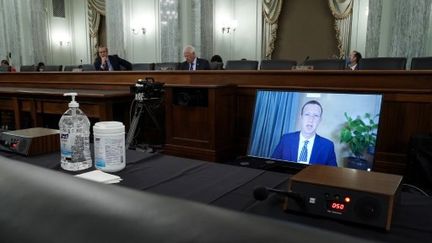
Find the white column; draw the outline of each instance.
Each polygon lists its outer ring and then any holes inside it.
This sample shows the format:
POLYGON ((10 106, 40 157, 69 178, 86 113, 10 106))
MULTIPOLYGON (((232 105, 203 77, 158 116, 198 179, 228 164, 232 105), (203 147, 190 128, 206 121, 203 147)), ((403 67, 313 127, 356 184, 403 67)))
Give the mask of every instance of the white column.
POLYGON ((83 64, 89 64, 93 63, 92 56, 90 52, 89 34, 88 13, 87 0, 71 0, 71 16, 72 18, 71 23, 72 55, 72 64, 77 65, 81 64, 81 59, 83 64))
POLYGON ((126 52, 124 46, 124 39, 123 6, 123 1, 113 0, 106 0, 106 20, 107 40, 107 44, 110 54, 117 54, 121 57, 125 57, 126 52))
POLYGON ((214 53, 221 55, 225 62, 227 60, 237 60, 243 58, 254 60, 261 60, 262 16, 262 11, 261 0, 219 0, 214 2, 214 53), (222 29, 223 25, 233 20, 237 21, 237 27, 234 32, 232 28, 228 34, 226 30, 223 34, 222 29))
POLYGON ((385 57, 389 56, 389 50, 390 52, 389 46, 391 42, 392 30, 392 24, 393 0, 383 0, 383 4, 381 22, 380 35, 379 52, 378 56, 385 57))
POLYGON ((364 55, 366 46, 366 41, 367 35, 366 37, 368 21, 369 4, 369 0, 354 0, 352 20, 350 50, 356 50, 364 55))
POLYGON ((192 14, 192 1, 190 0, 180 0, 180 16, 179 14, 180 20, 179 20, 181 27, 181 47, 184 47, 185 45, 189 45, 193 44, 193 31, 192 24, 193 26, 193 21, 198 21, 200 20, 195 20, 191 18, 192 14))

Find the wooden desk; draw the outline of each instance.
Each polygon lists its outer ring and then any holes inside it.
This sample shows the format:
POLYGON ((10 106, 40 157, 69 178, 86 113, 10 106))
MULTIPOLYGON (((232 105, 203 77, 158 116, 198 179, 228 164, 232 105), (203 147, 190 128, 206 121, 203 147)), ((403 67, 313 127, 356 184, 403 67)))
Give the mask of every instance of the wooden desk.
POLYGON ((165 111, 166 129, 165 153, 174 155, 210 161, 224 161, 235 158, 235 135, 234 128, 235 90, 235 86, 231 85, 178 85, 170 84, 165 86, 165 111))
MULTIPOLYGON (((98 90, 129 90, 129 86, 135 84, 138 78, 153 77, 156 81, 168 84, 183 85, 235 85, 235 108, 233 113, 235 132, 233 141, 236 145, 236 155, 245 155, 252 122, 252 115, 255 99, 256 90, 261 88, 274 89, 291 89, 303 91, 372 92, 379 92, 384 95, 380 120, 381 125, 378 136, 379 141, 376 150, 375 171, 400 174, 405 172, 410 137, 417 133, 432 133, 432 71, 317 71, 225 71, 152 71, 138 72, 134 71, 116 72, 54 72, 32 73, 0 73, 0 86, 21 87, 33 87, 53 89, 68 89, 72 88, 98 90)), ((65 111, 67 102, 65 98, 62 102, 65 111)), ((80 103, 84 102, 78 97, 80 103)))
POLYGON ((69 92, 74 92, 78 93, 76 99, 80 105, 80 109, 90 118, 96 118, 102 121, 113 120, 113 113, 116 105, 124 105, 123 112, 128 110, 128 105, 133 96, 127 91, 99 90, 69 89, 32 88, 8 87, 0 87, 0 110, 8 110, 14 112, 14 119, 15 129, 23 128, 21 123, 22 117, 22 112, 29 112, 31 116, 31 127, 43 126, 43 114, 52 114, 61 115, 67 110, 70 97, 64 97, 63 94, 69 92))

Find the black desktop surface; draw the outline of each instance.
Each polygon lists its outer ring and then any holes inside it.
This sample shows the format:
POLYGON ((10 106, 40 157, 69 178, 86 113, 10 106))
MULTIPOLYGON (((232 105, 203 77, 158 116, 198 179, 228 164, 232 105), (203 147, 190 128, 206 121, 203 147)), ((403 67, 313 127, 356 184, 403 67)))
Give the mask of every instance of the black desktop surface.
MULTIPOLYGON (((283 212, 280 198, 276 195, 271 196, 263 202, 256 201, 252 195, 254 189, 258 186, 285 188, 290 175, 288 174, 216 163, 212 163, 158 154, 153 154, 129 150, 127 154, 127 165, 125 169, 117 173, 112 173, 122 177, 123 181, 117 185, 121 186, 153 192, 235 210, 298 223, 350 235, 369 240, 389 242, 428 242, 432 237, 432 198, 415 193, 402 191, 396 204, 392 222, 391 230, 387 232, 379 229, 322 218, 299 214, 283 212)), ((13 154, 0 152, 2 156, 47 168, 62 171, 59 165, 60 157, 59 153, 50 154, 31 157, 25 157, 13 154)))

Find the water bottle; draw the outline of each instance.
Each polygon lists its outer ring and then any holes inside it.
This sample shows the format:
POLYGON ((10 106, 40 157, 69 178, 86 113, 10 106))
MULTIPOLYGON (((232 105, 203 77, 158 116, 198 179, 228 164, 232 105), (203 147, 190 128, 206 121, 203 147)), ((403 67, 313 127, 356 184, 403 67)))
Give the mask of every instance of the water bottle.
POLYGON ((72 100, 69 104, 69 109, 64 113, 59 122, 61 150, 61 166, 64 170, 73 171, 77 171, 86 169, 92 167, 92 162, 89 143, 90 141, 89 137, 90 133, 90 122, 86 115, 79 109, 79 105, 75 100, 76 93, 65 93, 64 96, 71 96, 72 100))

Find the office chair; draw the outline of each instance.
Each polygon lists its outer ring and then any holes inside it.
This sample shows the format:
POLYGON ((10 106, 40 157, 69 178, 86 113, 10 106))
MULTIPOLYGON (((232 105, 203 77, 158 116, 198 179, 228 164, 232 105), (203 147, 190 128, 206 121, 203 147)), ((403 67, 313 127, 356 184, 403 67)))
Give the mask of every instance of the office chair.
POLYGON ((306 66, 313 66, 313 70, 344 70, 345 68, 345 60, 343 59, 317 59, 313 60, 306 60, 303 65, 306 66))
POLYGON ((20 68, 20 72, 34 72, 36 71, 36 67, 33 65, 22 65, 20 68))
POLYGON ((166 62, 162 63, 156 63, 154 69, 155 70, 178 70, 179 68, 179 63, 175 62, 166 62))
POLYGON ((70 72, 74 70, 74 69, 78 69, 80 67, 76 65, 65 65, 63 71, 68 72, 70 72))
POLYGON ((43 71, 62 71, 62 67, 64 66, 61 65, 45 65, 43 69, 43 71))
POLYGON ((359 239, 341 233, 319 229, 312 226, 302 225, 288 221, 284 222, 266 217, 238 212, 204 204, 130 189, 120 186, 109 186, 89 181, 29 164, 2 158, 0 165, 0 199, 0 207, 4 209, 0 215, 0 242, 147 242, 310 242, 324 239, 329 242, 364 242, 359 239))
POLYGON ((297 66, 297 62, 293 60, 262 60, 260 66, 260 70, 291 70, 293 66, 297 66))
POLYGON ((132 70, 154 70, 155 68, 155 63, 136 63, 132 64, 132 70))
POLYGON ((250 60, 228 60, 225 67, 226 70, 257 70, 258 66, 258 61, 250 60))
POLYGON ((406 68, 406 58, 394 57, 378 57, 376 58, 364 58, 360 59, 359 64, 359 70, 405 70, 406 68))
POLYGON ((223 70, 223 63, 221 62, 210 62, 210 70, 223 70))
POLYGON ((411 61, 411 70, 432 70, 432 57, 413 57, 411 61))
POLYGON ((82 70, 85 71, 96 71, 96 70, 93 64, 83 64, 82 66, 82 70))

